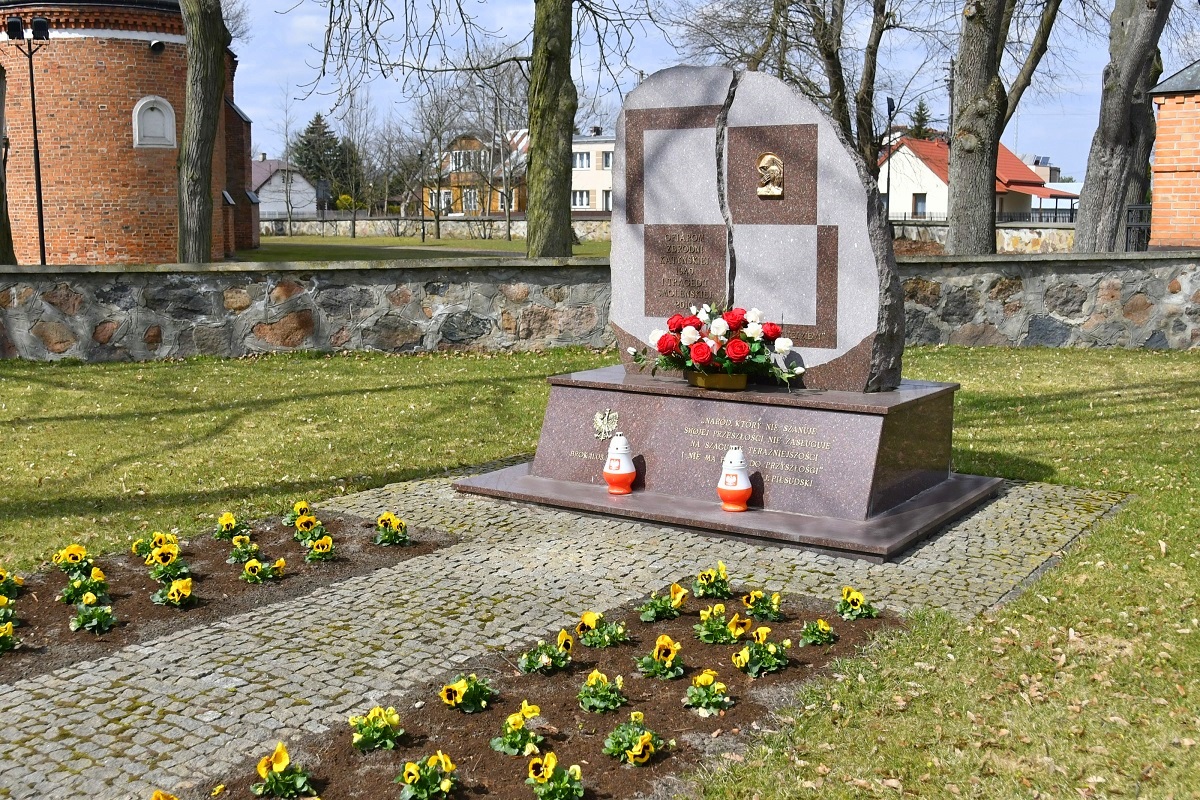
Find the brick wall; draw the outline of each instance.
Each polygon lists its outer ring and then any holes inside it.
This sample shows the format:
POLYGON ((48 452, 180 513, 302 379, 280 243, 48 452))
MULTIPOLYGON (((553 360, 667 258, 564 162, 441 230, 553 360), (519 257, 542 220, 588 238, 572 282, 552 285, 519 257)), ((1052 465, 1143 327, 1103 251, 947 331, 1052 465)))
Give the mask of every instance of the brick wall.
MULTIPOLYGON (((6 6, 5 15, 21 16, 27 24, 35 14, 51 19, 52 37, 34 56, 47 257, 49 265, 171 263, 177 260, 177 148, 134 148, 133 109, 146 96, 160 96, 170 103, 175 115, 176 139, 182 135, 185 105, 186 53, 183 43, 167 42, 162 53, 151 53, 148 40, 88 36, 63 39, 52 35, 61 30, 115 30, 158 35, 183 35, 180 13, 113 6, 6 6)), ((0 61, 7 73, 6 115, 11 145, 7 170, 10 213, 17 259, 25 265, 39 262, 28 60, 14 45, 0 41, 0 61)), ((226 185, 225 143, 226 121, 222 118, 214 161, 214 259, 221 259, 235 244, 227 240, 220 192, 226 185)), ((242 227, 251 238, 248 210, 242 227)))
POLYGON ((1152 177, 1153 198, 1150 248, 1200 248, 1200 94, 1157 96, 1154 101, 1158 107, 1158 121, 1152 177))

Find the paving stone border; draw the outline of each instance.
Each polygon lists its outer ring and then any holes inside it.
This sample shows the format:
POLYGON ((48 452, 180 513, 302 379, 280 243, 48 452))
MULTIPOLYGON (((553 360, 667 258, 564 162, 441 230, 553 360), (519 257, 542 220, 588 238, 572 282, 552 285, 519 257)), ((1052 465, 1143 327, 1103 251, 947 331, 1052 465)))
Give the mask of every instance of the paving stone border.
MULTIPOLYGON (((276 739, 341 730, 347 714, 430 681, 445 679, 458 663, 534 639, 574 620, 583 605, 606 611, 723 558, 736 581, 833 598, 845 582, 861 587, 879 604, 901 612, 932 605, 967 619, 994 605, 1123 500, 1122 494, 1035 483, 1008 483, 997 498, 892 564, 873 564, 795 549, 735 542, 689 531, 457 494, 446 477, 397 484, 321 503, 321 509, 375 516, 383 507, 398 511, 414 526, 440 529, 460 537, 459 544, 339 583, 308 596, 123 649, 114 655, 0 687, 0 798, 147 798, 155 787, 178 793, 210 787, 217 777, 243 767, 269 750, 276 739)), ((319 768, 317 753, 293 752, 297 762, 319 768)))

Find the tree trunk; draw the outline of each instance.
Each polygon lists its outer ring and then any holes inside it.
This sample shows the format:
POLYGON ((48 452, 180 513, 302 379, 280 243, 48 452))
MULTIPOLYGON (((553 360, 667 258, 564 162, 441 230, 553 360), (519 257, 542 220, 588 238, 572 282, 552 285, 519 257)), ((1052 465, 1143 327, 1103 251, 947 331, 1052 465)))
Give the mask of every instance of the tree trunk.
POLYGON ((211 260, 213 229, 213 155, 224 94, 225 70, 225 51, 232 40, 224 22, 220 0, 181 0, 180 5, 185 28, 187 63, 185 117, 178 158, 179 178, 178 258, 181 263, 203 263, 211 260))
POLYGON ((1149 6, 1141 0, 1116 0, 1110 19, 1110 60, 1104 71, 1099 123, 1091 144, 1084 183, 1081 191, 1074 243, 1074 252, 1111 252, 1123 247, 1126 207, 1144 198, 1148 180, 1147 166, 1156 128, 1149 92, 1157 82, 1162 70, 1157 45, 1172 6, 1172 0, 1163 0, 1149 6))
MULTIPOLYGON (((7 195, 6 164, 4 169, 0 169, 0 264, 9 265, 16 265, 17 261, 14 247, 7 195)), ((0 131, 6 131, 5 113, 7 94, 6 73, 3 67, 0 67, 0 131)))
POLYGON ((952 128, 951 146, 953 153, 949 173, 951 191, 948 215, 947 252, 954 255, 995 253, 995 185, 998 145, 1007 108, 1007 95, 998 74, 1000 49, 997 45, 1005 34, 1001 29, 1006 18, 1004 0, 967 0, 954 75, 954 99, 955 117, 952 128))
POLYGON ((529 106, 530 149, 527 176, 527 247, 529 257, 569 257, 572 252, 573 233, 570 210, 572 137, 577 106, 577 92, 571 77, 572 18, 573 0, 535 0, 531 77, 528 96, 529 106))

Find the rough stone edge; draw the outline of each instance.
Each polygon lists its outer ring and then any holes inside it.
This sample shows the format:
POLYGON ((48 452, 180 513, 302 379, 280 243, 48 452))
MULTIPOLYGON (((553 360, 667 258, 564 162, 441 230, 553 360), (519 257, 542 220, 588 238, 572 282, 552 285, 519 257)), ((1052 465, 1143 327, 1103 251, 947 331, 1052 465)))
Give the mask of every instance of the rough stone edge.
POLYGON ((166 274, 246 273, 400 270, 434 269, 439 270, 493 268, 580 268, 609 266, 609 259, 604 257, 538 258, 504 258, 481 256, 482 257, 380 260, 290 262, 216 262, 203 264, 87 265, 8 265, 0 266, 0 282, 8 275, 21 276, 48 276, 57 277, 81 274, 114 274, 143 273, 166 274))

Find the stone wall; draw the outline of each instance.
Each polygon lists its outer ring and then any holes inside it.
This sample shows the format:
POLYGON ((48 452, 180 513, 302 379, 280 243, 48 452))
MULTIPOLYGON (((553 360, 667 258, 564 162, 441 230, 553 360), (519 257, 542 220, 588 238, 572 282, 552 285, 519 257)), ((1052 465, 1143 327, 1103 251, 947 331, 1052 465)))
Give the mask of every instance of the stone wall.
POLYGON ((302 349, 407 352, 453 349, 527 350, 563 345, 606 347, 615 344, 607 325, 610 297, 608 264, 603 260, 514 260, 501 266, 483 259, 440 259, 435 261, 365 262, 314 265, 308 264, 223 264, 122 269, 110 267, 49 268, 5 267, 0 270, 0 357, 36 360, 78 358, 90 361, 162 359, 200 354, 223 356, 302 349))
MULTIPOLYGON (((460 218, 443 219, 441 223, 442 239, 504 239, 506 231, 504 218, 488 219, 466 219, 460 218)), ((357 237, 420 237, 421 218, 361 218, 356 223, 357 237)), ((292 224, 292 235, 321 236, 351 236, 352 221, 347 220, 295 220, 292 224)), ((584 218, 572 220, 578 241, 607 241, 611 239, 611 224, 608 218, 584 218)), ((265 237, 287 235, 287 220, 273 219, 260 222, 261 234, 265 237)), ((526 239, 526 222, 523 218, 512 220, 512 235, 514 239, 526 239)), ((431 216, 425 219, 426 239, 433 240, 434 226, 431 216)))
MULTIPOLYGON (((1070 253, 1074 242, 1074 224, 1048 223, 1034 225, 1027 223, 999 223, 996 227, 997 252, 1003 254, 1070 253)), ((894 238, 919 242, 932 242, 942 245, 947 241, 948 225, 941 221, 893 221, 894 238)))
POLYGON ((1183 349, 1200 347, 1200 250, 1183 253, 1033 256, 1016 259, 1004 256, 903 258, 898 260, 905 295, 907 343, 1012 346, 1132 347, 1183 349))

